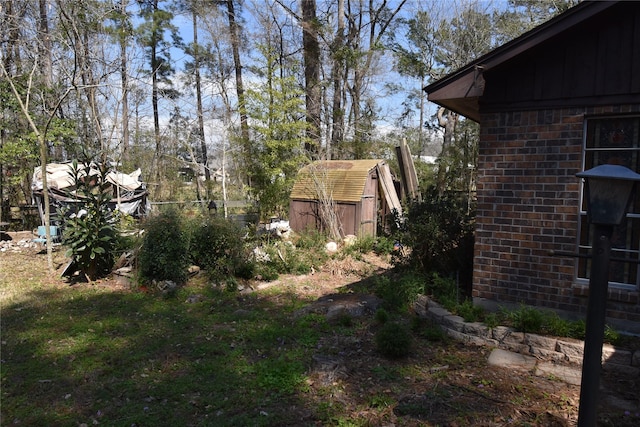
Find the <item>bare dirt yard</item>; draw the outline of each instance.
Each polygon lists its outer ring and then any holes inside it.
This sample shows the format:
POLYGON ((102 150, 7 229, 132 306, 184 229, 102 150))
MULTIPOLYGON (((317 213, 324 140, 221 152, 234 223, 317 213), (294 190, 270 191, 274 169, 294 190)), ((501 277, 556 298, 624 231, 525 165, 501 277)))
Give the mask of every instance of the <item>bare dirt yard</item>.
MULTIPOLYGON (((434 341, 416 332, 410 357, 390 361, 378 353, 375 343, 375 319, 371 316, 363 319, 355 319, 349 333, 323 333, 317 351, 309 362, 306 378, 305 404, 293 405, 282 410, 294 414, 298 422, 289 425, 410 426, 570 426, 576 424, 579 401, 579 388, 552 377, 536 376, 533 372, 489 366, 487 360, 491 348, 462 345, 452 340, 434 341)), ((300 298, 311 301, 337 293, 348 294, 361 289, 363 282, 373 275, 389 273, 391 267, 385 259, 368 254, 360 259, 332 260, 319 271, 303 276, 282 276, 275 282, 252 282, 243 292, 257 293, 268 299, 300 298)), ((14 288, 13 283, 24 283, 65 292, 71 286, 59 275, 66 262, 60 249, 54 253, 55 273, 46 275, 46 255, 37 247, 19 247, 17 242, 32 235, 11 233, 14 245, 6 245, 0 253, 0 301, 3 305, 20 299, 20 289, 14 288)), ((640 413, 616 403, 616 397, 623 401, 637 399, 639 380, 637 376, 603 372, 602 379, 603 398, 599 413, 598 426, 640 426, 640 413)), ((109 278, 90 284, 76 284, 72 286, 91 286, 104 288, 114 293, 139 292, 109 278)))

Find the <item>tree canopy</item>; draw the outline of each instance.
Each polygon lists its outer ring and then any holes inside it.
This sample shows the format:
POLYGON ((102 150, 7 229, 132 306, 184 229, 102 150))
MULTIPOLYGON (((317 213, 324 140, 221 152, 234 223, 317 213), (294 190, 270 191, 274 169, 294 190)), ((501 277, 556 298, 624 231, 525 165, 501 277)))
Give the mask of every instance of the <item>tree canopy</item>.
MULTIPOLYGON (((376 0, 222 1, 114 0, 40 0, 32 2, 5 0, 0 11, 0 21, 5 35, 0 42, 0 101, 0 196, 4 205, 28 202, 32 169, 43 162, 72 160, 82 151, 110 160, 124 169, 142 167, 154 200, 188 197, 207 198, 226 197, 228 189, 237 197, 254 198, 264 206, 264 215, 285 214, 288 192, 299 167, 312 159, 392 158, 393 147, 405 138, 415 154, 438 154, 448 174, 460 175, 473 158, 473 126, 458 127, 464 119, 426 103, 423 86, 575 4, 576 0, 516 0, 488 2, 463 1, 450 3, 376 0), (174 183, 184 168, 191 168, 198 185, 193 196, 176 192, 174 183)), ((441 186, 469 180, 439 176, 441 186)))

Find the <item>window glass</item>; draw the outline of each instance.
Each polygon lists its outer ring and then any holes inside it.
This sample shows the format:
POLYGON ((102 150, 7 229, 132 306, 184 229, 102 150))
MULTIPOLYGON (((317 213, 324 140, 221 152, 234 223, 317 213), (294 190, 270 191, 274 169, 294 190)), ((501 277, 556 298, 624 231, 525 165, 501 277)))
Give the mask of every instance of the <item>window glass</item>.
MULTIPOLYGON (((585 144, 585 160, 584 171, 603 164, 613 164, 625 166, 640 174, 640 117, 636 116, 630 117, 620 117, 592 118, 587 120, 585 144)), ((611 257, 626 260, 638 260, 640 256, 640 190, 639 188, 630 204, 626 220, 620 226, 615 228, 611 241, 612 247, 611 257)), ((610 265, 610 286, 636 290, 640 286, 639 264, 635 262, 612 261, 610 265)), ((584 255, 591 254, 592 236, 592 231, 588 224, 586 212, 586 202, 583 198, 580 214, 579 243, 579 254, 584 255)), ((578 279, 589 279, 591 261, 587 258, 579 258, 578 273, 578 279)))

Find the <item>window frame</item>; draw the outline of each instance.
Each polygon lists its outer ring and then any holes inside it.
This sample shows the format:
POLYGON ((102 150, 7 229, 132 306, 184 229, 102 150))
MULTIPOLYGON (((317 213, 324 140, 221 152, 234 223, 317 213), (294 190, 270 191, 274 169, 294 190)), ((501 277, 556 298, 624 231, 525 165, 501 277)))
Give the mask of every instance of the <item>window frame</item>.
MULTIPOLYGON (((583 123, 582 170, 586 170, 598 165, 596 164, 588 164, 588 161, 594 162, 600 153, 631 152, 635 154, 629 161, 635 163, 634 171, 640 174, 640 114, 627 114, 586 116, 583 123), (630 121, 633 132, 629 146, 605 147, 599 145, 595 135, 589 133, 591 124, 596 132, 597 122, 614 121, 630 121)), ((630 209, 620 227, 615 227, 612 239, 611 258, 623 258, 633 260, 629 262, 618 262, 612 261, 613 270, 610 270, 610 277, 609 286, 615 289, 631 291, 640 291, 640 263, 633 261, 640 260, 640 188, 636 188, 634 197, 630 204, 630 209), (616 246, 615 242, 616 238, 624 240, 624 248, 616 246), (611 277, 617 274, 625 278, 623 282, 611 277), (635 278, 635 283, 629 283, 631 278, 635 278), (615 265, 621 266, 615 271, 615 265)), ((576 264, 575 279, 578 284, 589 284, 591 259, 583 256, 591 254, 592 246, 593 228, 588 224, 585 199, 585 186, 581 181, 578 211, 577 246, 578 252, 581 256, 576 264), (584 239, 585 231, 587 235, 586 242, 584 239)))

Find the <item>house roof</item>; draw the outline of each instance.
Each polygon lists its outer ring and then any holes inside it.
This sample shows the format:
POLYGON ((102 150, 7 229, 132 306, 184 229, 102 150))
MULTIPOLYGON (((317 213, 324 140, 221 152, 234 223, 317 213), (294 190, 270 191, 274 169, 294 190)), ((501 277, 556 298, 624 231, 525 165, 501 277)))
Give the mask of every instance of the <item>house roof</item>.
POLYGON ((561 33, 567 29, 592 17, 618 3, 617 1, 584 1, 513 40, 493 50, 424 88, 428 95, 428 100, 478 122, 480 121, 479 100, 484 92, 485 86, 484 73, 543 43, 561 33))
POLYGON ((324 197, 343 202, 361 202, 366 182, 371 171, 380 163, 384 163, 385 160, 369 159, 367 160, 348 160, 318 161, 304 167, 299 173, 290 195, 290 199, 309 200, 317 200, 324 197))

